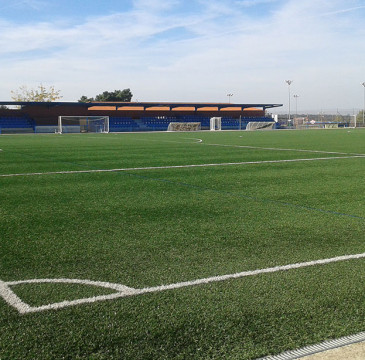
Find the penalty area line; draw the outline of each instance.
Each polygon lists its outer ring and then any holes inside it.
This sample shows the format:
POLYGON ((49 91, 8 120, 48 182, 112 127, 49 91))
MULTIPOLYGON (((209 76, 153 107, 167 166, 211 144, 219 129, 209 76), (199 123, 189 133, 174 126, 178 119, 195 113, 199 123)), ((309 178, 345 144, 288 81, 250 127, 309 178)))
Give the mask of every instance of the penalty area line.
POLYGON ((0 177, 9 177, 32 176, 50 175, 69 174, 97 173, 114 172, 150 170, 173 169, 205 167, 231 166, 248 165, 255 165, 277 163, 306 162, 304 161, 318 161, 335 160, 344 159, 361 158, 365 158, 365 155, 352 155, 350 156, 340 156, 311 158, 291 159, 269 160, 238 162, 217 163, 199 164, 175 165, 142 167, 126 168, 102 169, 76 170, 55 171, 51 172, 42 172, 22 173, 4 174, 0 174, 0 177))

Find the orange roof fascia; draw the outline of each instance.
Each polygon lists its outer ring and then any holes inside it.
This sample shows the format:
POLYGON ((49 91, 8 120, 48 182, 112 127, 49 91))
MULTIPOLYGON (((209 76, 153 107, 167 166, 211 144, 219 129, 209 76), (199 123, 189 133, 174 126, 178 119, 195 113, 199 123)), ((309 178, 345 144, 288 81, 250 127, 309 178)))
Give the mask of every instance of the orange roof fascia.
POLYGON ((175 107, 171 110, 174 111, 195 111, 195 107, 175 107))
POLYGON ((110 111, 115 111, 115 106, 92 106, 94 107, 89 107, 88 110, 94 110, 101 111, 99 110, 110 111))
POLYGON ((146 108, 146 111, 170 111, 170 107, 166 106, 153 106, 155 107, 150 107, 146 108))
POLYGON ((197 111, 218 111, 218 107, 200 107, 202 108, 198 108, 197 111))
POLYGON ((240 107, 229 107, 225 108, 222 108, 221 111, 242 111, 242 108, 240 107))
POLYGON ((142 111, 145 109, 141 106, 124 106, 122 107, 118 107, 117 111, 142 111))
POLYGON ((218 107, 214 106, 205 106, 200 108, 192 107, 187 107, 183 106, 170 108, 169 106, 153 106, 144 108, 143 106, 136 106, 130 105, 132 106, 123 106, 116 108, 116 106, 93 106, 87 109, 93 111, 140 111, 195 111, 207 112, 211 111, 263 111, 263 110, 256 108, 246 108, 242 109, 241 107, 234 106, 222 108, 218 110, 218 107))

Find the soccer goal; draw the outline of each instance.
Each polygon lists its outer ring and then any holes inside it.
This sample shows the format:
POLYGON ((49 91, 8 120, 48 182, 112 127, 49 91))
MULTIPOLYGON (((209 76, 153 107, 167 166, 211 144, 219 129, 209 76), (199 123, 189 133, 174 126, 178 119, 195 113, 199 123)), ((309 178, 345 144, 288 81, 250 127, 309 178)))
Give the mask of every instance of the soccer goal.
POLYGON ((250 131, 257 130, 270 130, 274 129, 275 122, 269 122, 262 121, 258 122, 249 122, 246 127, 246 130, 250 131))
POLYGON ((109 116, 58 116, 58 133, 109 133, 109 116))
POLYGON ((221 117, 213 117, 211 118, 210 119, 210 130, 213 131, 217 130, 221 130, 221 117))
POLYGON ((357 115, 351 115, 348 123, 348 127, 355 128, 357 127, 357 115))
POLYGON ((167 132, 168 131, 197 131, 201 130, 201 123, 199 122, 170 122, 168 126, 167 132))

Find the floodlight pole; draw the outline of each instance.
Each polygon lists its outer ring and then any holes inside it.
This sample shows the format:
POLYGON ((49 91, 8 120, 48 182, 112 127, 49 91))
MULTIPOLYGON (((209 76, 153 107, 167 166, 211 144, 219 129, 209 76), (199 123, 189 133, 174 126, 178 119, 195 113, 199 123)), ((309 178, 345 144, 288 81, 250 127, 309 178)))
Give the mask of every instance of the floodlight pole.
POLYGON ((294 94, 293 97, 295 98, 296 110, 296 117, 298 117, 297 106, 297 100, 299 96, 299 95, 294 94))
POLYGON ((290 86, 293 81, 291 80, 285 80, 285 81, 288 85, 288 94, 289 102, 288 121, 288 125, 291 121, 290 105, 291 96, 290 93, 290 86))
POLYGON ((364 101, 363 112, 362 116, 363 114, 363 127, 365 122, 364 119, 365 121, 365 82, 361 83, 362 87, 363 85, 364 91, 364 101))
POLYGON ((231 99, 231 98, 233 95, 234 94, 230 93, 228 95, 227 93, 228 100, 229 98, 229 104, 231 99))

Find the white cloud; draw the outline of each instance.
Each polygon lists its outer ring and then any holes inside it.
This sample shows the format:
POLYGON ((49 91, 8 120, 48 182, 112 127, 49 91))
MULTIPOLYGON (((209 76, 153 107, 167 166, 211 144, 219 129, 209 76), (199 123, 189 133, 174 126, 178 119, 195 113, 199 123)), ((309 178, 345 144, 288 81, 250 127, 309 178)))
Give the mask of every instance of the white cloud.
POLYGON ((361 1, 267 0, 250 1, 219 0, 199 1, 199 12, 190 11, 181 16, 173 10, 181 3, 177 0, 136 0, 132 9, 123 13, 87 18, 78 25, 69 24, 66 18, 63 22, 16 25, 9 21, 0 21, 0 75, 3 81, 0 86, 0 98, 8 100, 11 90, 21 85, 36 86, 39 82, 50 83, 61 89, 65 100, 76 100, 83 94, 92 96, 102 91, 130 87, 138 100, 195 101, 226 101, 226 92, 233 92, 235 102, 287 102, 287 90, 284 79, 293 78, 293 91, 300 93, 301 108, 344 107, 361 107, 362 94, 357 85, 364 80, 365 64, 360 60, 365 54, 364 38, 365 31, 360 20, 361 1), (266 12, 259 16, 250 16, 244 8, 267 4, 275 5, 275 12, 266 12))

